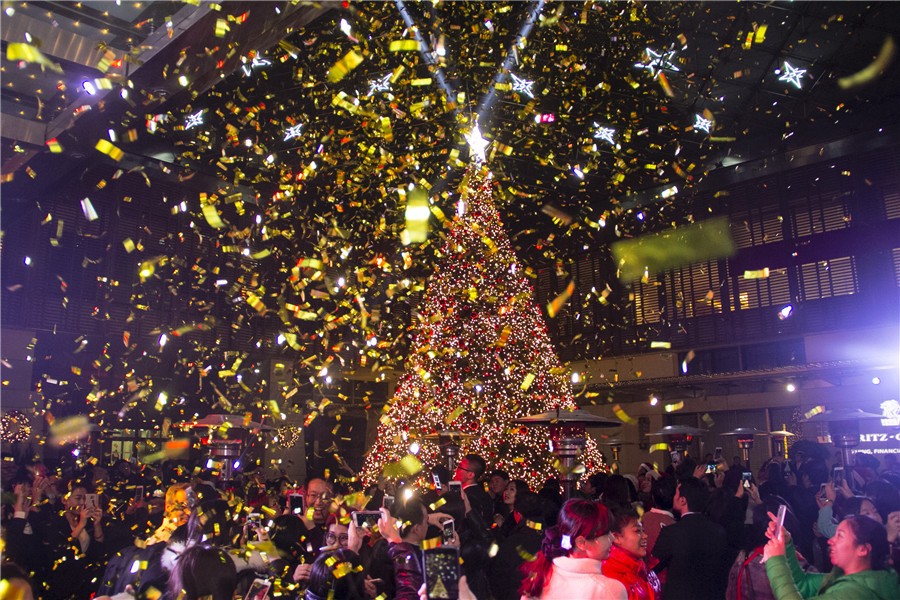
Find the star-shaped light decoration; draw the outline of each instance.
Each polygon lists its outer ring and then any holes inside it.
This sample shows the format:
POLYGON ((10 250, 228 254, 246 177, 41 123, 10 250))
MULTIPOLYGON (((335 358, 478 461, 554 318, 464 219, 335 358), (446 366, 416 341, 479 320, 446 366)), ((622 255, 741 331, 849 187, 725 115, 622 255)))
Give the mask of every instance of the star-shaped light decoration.
POLYGON ((470 155, 474 157, 479 162, 484 162, 486 159, 486 150, 490 143, 489 141, 484 139, 480 130, 479 124, 476 122, 472 129, 464 136, 470 148, 470 155))
POLYGON ((701 130, 707 133, 710 133, 710 129, 712 125, 712 120, 703 118, 701 115, 697 114, 695 116, 695 122, 693 126, 695 130, 701 130))
POLYGON ((512 79, 512 91, 526 95, 531 98, 534 98, 532 90, 532 86, 534 85, 534 81, 527 80, 519 77, 513 73, 509 73, 512 79))
POLYGON ((301 133, 302 124, 297 124, 286 129, 284 139, 283 141, 287 141, 293 138, 300 137, 301 133))
POLYGON ((615 134, 615 129, 599 125, 595 121, 594 126, 596 130, 593 137, 599 139, 603 140, 614 146, 617 145, 613 137, 615 134))
POLYGON ((189 129, 195 126, 203 125, 203 110, 201 110, 196 113, 189 115, 185 123, 185 130, 189 129))
POLYGON ((786 61, 784 62, 784 71, 780 76, 778 80, 792 83, 798 88, 802 88, 800 78, 805 75, 806 71, 805 69, 801 69, 795 68, 786 61))
POLYGON ((255 56, 249 65, 246 64, 242 65, 242 69, 245 75, 246 76, 250 76, 253 68, 263 66, 268 66, 272 64, 269 60, 260 58, 255 56))
POLYGON ((672 63, 674 56, 674 51, 658 53, 648 47, 645 51, 648 58, 650 59, 649 62, 640 62, 633 65, 639 68, 648 69, 651 73, 651 75, 656 76, 658 71, 664 70, 679 71, 679 68, 672 63))
POLYGON ((390 79, 392 76, 391 72, 382 77, 369 82, 370 88, 367 96, 371 96, 377 92, 384 92, 390 90, 390 79))

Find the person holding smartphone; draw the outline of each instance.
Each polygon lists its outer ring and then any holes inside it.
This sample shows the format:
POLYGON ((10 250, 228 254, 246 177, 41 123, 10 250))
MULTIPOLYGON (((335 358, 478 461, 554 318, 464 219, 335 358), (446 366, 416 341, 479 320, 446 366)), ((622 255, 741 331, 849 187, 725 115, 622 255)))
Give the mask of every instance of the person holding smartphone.
POLYGON ((420 500, 413 498, 395 508, 396 519, 382 507, 382 518, 378 523, 379 531, 388 541, 388 553, 393 563, 395 592, 393 597, 399 600, 419 600, 419 590, 425 582, 420 545, 427 535, 429 523, 427 510, 420 500))
POLYGON ((804 573, 798 565, 790 534, 786 529, 777 525, 777 517, 769 511, 770 522, 766 535, 769 540, 764 548, 763 559, 770 584, 777 600, 798 600, 802 598, 830 599, 881 600, 900 597, 900 584, 897 573, 888 566, 889 548, 885 527, 870 517, 863 515, 851 515, 840 523, 835 534, 828 543, 833 570, 829 573, 804 573))

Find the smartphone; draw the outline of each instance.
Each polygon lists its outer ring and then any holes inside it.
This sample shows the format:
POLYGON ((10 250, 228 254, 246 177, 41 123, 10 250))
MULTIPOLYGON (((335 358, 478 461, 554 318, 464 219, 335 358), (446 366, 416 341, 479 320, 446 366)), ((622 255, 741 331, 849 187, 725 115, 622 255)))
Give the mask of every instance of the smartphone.
POLYGON ((377 523, 381 516, 380 511, 353 511, 352 516, 357 527, 370 529, 377 525, 377 523))
POLYGON ((254 581, 245 598, 245 600, 263 600, 268 597, 269 591, 272 583, 264 579, 258 579, 257 577, 254 581))
POLYGON ((434 484, 437 489, 441 489, 442 488, 442 484, 441 483, 440 478, 437 473, 432 473, 433 479, 434 484))
POLYGON ((448 488, 450 492, 459 494, 461 497, 462 493, 462 486, 461 482, 455 481, 450 481, 448 484, 448 488))
POLYGON ((671 451, 670 454, 671 460, 673 465, 677 465, 676 466, 680 464, 682 459, 681 454, 679 451, 671 451))
POLYGON ((391 511, 395 501, 395 497, 391 495, 385 495, 383 501, 383 507, 389 511, 391 511))
POLYGON ((715 447, 714 459, 717 461, 721 459, 722 457, 723 447, 715 447))
POLYGON ((832 477, 834 485, 836 490, 843 487, 844 483, 844 467, 834 467, 832 477))
POLYGON ((705 473, 708 474, 715 474, 716 472, 716 463, 708 463, 706 467, 706 469, 705 473))
POLYGON ((136 486, 134 499, 136 502, 139 501, 143 500, 144 496, 144 486, 136 486))
POLYGON ((744 471, 742 474, 742 481, 744 488, 749 489, 750 487, 752 476, 752 472, 744 471))
POLYGON ((248 530, 252 531, 260 527, 262 523, 262 515, 259 513, 250 513, 247 518, 247 522, 248 530))
POLYGON ((777 516, 777 523, 776 534, 779 538, 783 537, 782 532, 786 513, 787 505, 780 505, 777 516))
POLYGON ((442 524, 442 543, 445 545, 453 545, 455 540, 454 541, 455 531, 455 523, 452 518, 445 520, 442 524))
POLYGON ((431 548, 423 550, 426 591, 426 597, 430 600, 456 600, 460 597, 458 583, 460 575, 459 549, 454 546, 443 545, 436 548, 431 548))
POLYGON ((290 491, 287 493, 288 507, 291 514, 301 514, 304 510, 304 496, 302 492, 298 491, 290 491))
POLYGON ((99 508, 99 501, 98 494, 94 493, 87 493, 86 496, 86 504, 87 508, 93 510, 99 508))

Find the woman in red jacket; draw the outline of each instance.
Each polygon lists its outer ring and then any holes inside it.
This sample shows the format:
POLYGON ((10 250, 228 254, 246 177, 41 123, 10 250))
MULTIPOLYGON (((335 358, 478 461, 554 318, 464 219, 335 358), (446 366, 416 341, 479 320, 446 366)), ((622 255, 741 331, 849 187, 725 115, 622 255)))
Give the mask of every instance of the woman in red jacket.
POLYGON ((602 568, 604 575, 621 582, 626 588, 629 600, 655 600, 660 597, 661 586, 656 573, 648 567, 644 559, 647 554, 647 536, 643 529, 639 515, 633 507, 627 506, 613 515, 611 530, 614 536, 609 558, 603 562, 602 568))

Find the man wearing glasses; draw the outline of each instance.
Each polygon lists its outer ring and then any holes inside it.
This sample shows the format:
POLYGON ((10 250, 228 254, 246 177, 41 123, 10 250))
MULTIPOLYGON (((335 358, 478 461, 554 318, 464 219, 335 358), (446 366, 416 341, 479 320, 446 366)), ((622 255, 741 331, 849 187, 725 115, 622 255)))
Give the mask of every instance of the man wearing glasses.
POLYGON ((493 502, 479 480, 485 472, 486 464, 483 458, 476 454, 467 454, 460 461, 455 472, 453 480, 461 483, 464 493, 468 500, 473 513, 477 514, 486 529, 493 523, 493 502))

